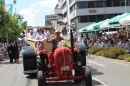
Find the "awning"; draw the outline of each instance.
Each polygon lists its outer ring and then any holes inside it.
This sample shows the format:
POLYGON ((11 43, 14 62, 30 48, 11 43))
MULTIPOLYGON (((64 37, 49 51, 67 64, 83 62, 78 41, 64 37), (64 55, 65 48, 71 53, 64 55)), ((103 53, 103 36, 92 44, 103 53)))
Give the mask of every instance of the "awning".
POLYGON ((125 13, 121 15, 114 19, 109 21, 109 24, 112 25, 116 24, 120 24, 119 21, 124 18, 130 15, 130 13, 125 13))
POLYGON ((119 23, 122 25, 130 25, 130 15, 120 20, 119 23))

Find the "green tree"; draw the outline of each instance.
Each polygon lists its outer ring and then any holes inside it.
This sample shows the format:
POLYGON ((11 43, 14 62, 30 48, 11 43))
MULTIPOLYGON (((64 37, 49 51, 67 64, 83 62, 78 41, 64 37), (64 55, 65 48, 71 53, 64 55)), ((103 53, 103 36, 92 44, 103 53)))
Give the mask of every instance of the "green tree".
POLYGON ((18 19, 22 18, 21 17, 21 15, 17 14, 12 15, 14 16, 10 16, 8 12, 6 12, 4 5, 0 5, 0 13, 1 17, 0 22, 0 39, 4 39, 6 36, 7 33, 8 35, 8 39, 16 39, 20 37, 20 33, 24 30, 22 29, 25 29, 27 25, 27 21, 24 21, 21 26, 20 24, 19 26, 18 19))

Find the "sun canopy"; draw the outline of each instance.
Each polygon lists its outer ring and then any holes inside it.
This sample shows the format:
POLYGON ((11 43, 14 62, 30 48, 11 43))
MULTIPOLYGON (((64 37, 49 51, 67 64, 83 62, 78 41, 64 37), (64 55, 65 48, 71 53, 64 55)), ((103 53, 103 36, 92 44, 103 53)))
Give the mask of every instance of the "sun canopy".
POLYGON ((94 30, 100 29, 101 24, 102 24, 108 21, 110 19, 105 19, 107 20, 101 21, 95 24, 93 28, 94 28, 94 30))
POLYGON ((114 19, 109 21, 110 26, 111 25, 115 24, 119 24, 119 21, 124 18, 130 15, 130 13, 124 13, 124 14, 117 16, 118 17, 114 19))
POLYGON ((82 27, 82 32, 85 32, 88 31, 86 32, 94 30, 93 26, 96 24, 94 23, 92 24, 91 24, 83 28, 82 27))
POLYGON ((130 25, 130 15, 120 20, 119 23, 122 25, 130 25))

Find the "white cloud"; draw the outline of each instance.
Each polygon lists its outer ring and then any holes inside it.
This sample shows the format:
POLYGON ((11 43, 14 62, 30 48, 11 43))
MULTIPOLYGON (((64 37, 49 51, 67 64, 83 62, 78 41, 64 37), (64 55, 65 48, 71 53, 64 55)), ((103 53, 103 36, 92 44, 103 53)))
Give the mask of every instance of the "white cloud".
POLYGON ((25 8, 20 11, 20 15, 21 13, 24 17, 24 20, 28 21, 28 25, 35 26, 36 25, 40 26, 38 25, 40 24, 44 25, 45 21, 45 15, 47 15, 51 14, 54 9, 54 8, 56 5, 58 0, 40 0, 40 1, 33 4, 31 4, 29 8, 25 8))

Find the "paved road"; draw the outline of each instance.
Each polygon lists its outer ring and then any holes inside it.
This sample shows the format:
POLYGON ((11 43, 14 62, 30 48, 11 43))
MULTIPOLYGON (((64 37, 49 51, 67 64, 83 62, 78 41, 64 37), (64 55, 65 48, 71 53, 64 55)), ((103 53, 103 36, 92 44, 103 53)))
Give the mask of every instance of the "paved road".
MULTIPOLYGON (((91 57, 92 58, 88 59, 89 64, 88 64, 91 68, 91 69, 93 76, 93 86, 130 86, 130 64, 124 63, 120 64, 120 62, 116 62, 115 64, 115 61, 108 59, 103 59, 91 57)), ((9 64, 9 62, 8 60, 0 63, 0 86, 37 86, 37 81, 36 76, 32 76, 24 75, 23 72, 22 58, 20 58, 20 63, 18 64, 9 64)), ((76 84, 72 82, 48 82, 48 85, 46 86, 82 86, 82 84, 76 84)))
POLYGON ((91 56, 89 60, 88 60, 90 68, 91 68, 92 73, 93 77, 94 77, 99 80, 99 81, 103 83, 104 86, 130 86, 130 63, 122 61, 111 59, 99 57, 92 55, 91 56))

